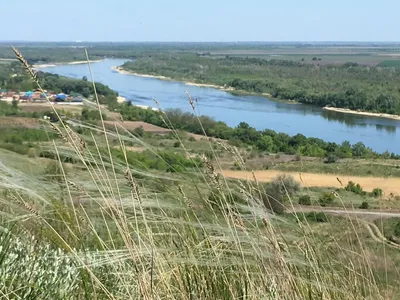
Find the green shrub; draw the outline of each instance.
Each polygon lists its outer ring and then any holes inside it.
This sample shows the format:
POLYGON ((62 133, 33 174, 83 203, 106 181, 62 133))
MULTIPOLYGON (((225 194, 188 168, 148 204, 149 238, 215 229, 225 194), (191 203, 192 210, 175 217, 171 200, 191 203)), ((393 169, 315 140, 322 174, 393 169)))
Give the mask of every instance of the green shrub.
POLYGON ((300 183, 295 180, 292 176, 284 174, 286 175, 280 175, 275 178, 271 183, 267 185, 266 189, 266 193, 263 194, 263 201, 265 206, 269 209, 278 214, 284 213, 285 209, 284 203, 286 199, 291 197, 300 190, 300 183))
POLYGON ((190 136, 188 140, 191 142, 196 142, 196 138, 192 136, 190 136))
POLYGON ((174 148, 177 148, 181 146, 181 142, 179 141, 175 141, 173 145, 174 148))
POLYGON ((145 132, 143 126, 141 126, 136 128, 135 128, 132 133, 136 136, 139 137, 143 137, 143 136, 145 132))
POLYGON ((359 184, 355 184, 355 183, 351 181, 350 180, 345 188, 346 191, 352 192, 359 195, 365 196, 366 194, 366 193, 359 184))
POLYGON ((363 201, 359 208, 362 209, 368 209, 369 207, 369 203, 365 201, 363 201))
POLYGON ((400 220, 396 225, 393 232, 394 236, 399 237, 400 237, 400 220))
POLYGON ((338 157, 335 155, 331 153, 325 158, 324 162, 328 164, 335 163, 338 161, 338 157))
POLYGON ((292 196, 296 193, 300 191, 300 183, 294 179, 294 177, 290 175, 284 174, 285 175, 280 175, 275 178, 268 186, 267 190, 272 194, 285 195, 292 196))
POLYGON ((311 205, 311 197, 308 195, 303 195, 299 197, 299 204, 302 205, 307 205, 307 206, 311 205))
POLYGON ((306 217, 307 220, 313 222, 324 223, 329 221, 327 215, 323 212, 309 212, 311 213, 307 213, 305 217, 306 217))
POLYGON ((372 197, 379 198, 383 196, 383 190, 380 188, 374 188, 372 192, 370 194, 372 197))
POLYGON ((319 198, 319 202, 321 206, 325 206, 333 204, 335 200, 335 197, 333 193, 326 192, 328 193, 323 193, 319 198))

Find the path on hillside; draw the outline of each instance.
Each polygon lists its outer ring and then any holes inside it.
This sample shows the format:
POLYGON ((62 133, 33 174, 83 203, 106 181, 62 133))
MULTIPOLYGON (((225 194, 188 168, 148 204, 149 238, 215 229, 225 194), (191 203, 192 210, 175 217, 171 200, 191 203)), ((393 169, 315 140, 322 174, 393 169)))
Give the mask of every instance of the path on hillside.
POLYGON ((309 207, 300 206, 296 207, 293 207, 287 211, 297 213, 322 212, 326 214, 334 214, 351 217, 356 216, 358 221, 364 225, 372 239, 376 242, 385 244, 390 247, 396 249, 400 250, 400 245, 386 238, 382 233, 376 224, 371 221, 381 218, 400 217, 400 211, 394 212, 371 210, 369 211, 352 209, 348 210, 342 209, 329 208, 321 207, 309 207))
MULTIPOLYGON (((301 182, 303 187, 335 187, 340 188, 347 185, 348 181, 352 181, 361 185, 364 190, 371 191, 375 188, 381 188, 385 193, 385 195, 389 195, 392 193, 395 195, 400 195, 400 178, 367 177, 342 175, 330 174, 305 173, 295 172, 288 172, 273 170, 264 170, 260 171, 254 171, 254 175, 259 182, 268 182, 272 180, 280 174, 288 174, 293 176, 297 180, 301 182)), ((221 173, 226 177, 238 179, 244 179, 253 180, 253 176, 252 172, 242 171, 222 170, 221 173)))
POLYGON ((346 215, 350 217, 353 216, 357 216, 364 219, 373 220, 381 218, 385 218, 400 217, 400 211, 394 210, 395 211, 383 210, 373 210, 351 209, 338 208, 332 207, 310 206, 295 206, 287 209, 288 212, 297 213, 321 212, 328 214, 333 214, 345 216, 346 215))

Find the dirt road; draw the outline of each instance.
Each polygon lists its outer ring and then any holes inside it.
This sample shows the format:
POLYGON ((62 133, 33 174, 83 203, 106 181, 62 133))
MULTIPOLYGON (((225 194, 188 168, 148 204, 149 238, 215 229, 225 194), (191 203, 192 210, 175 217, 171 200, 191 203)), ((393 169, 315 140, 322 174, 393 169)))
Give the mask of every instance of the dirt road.
MULTIPOLYGON (((255 171, 254 173, 258 181, 263 182, 268 182, 280 174, 290 174, 297 180, 301 182, 303 187, 337 187, 339 188, 347 185, 348 181, 352 181, 359 184, 367 191, 371 191, 375 188, 381 188, 385 193, 385 195, 389 195, 392 193, 395 195, 400 195, 400 178, 389 178, 371 177, 349 176, 345 175, 325 174, 308 173, 286 172, 271 170, 267 170, 263 171, 255 171)), ((246 179, 253 180, 253 176, 251 172, 241 171, 223 170, 221 173, 226 177, 241 179, 246 179)))

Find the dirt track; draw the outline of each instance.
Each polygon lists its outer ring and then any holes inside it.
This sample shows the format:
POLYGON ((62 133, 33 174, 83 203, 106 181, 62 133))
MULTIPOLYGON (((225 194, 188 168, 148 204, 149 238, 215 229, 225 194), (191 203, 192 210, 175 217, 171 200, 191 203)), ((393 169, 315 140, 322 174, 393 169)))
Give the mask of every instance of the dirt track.
MULTIPOLYGON (((275 177, 280 174, 290 174, 297 180, 301 182, 303 187, 337 187, 339 188, 347 185, 348 181, 352 181, 359 184, 367 191, 371 191, 375 188, 382 188, 387 196, 391 193, 396 195, 400 195, 400 178, 389 178, 369 177, 349 176, 343 175, 323 174, 288 172, 284 172, 272 170, 267 170, 265 171, 255 171, 254 173, 258 181, 263 182, 269 182, 275 177), (343 186, 340 183, 337 178, 342 182, 343 186)), ((220 173, 227 177, 239 179, 246 179, 253 180, 252 172, 224 170, 220 173)))

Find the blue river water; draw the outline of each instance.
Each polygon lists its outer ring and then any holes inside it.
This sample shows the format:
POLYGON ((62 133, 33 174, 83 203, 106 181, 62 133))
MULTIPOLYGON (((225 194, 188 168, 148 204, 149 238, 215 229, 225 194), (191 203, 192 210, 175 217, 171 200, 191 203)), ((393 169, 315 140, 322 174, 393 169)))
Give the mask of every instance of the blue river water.
MULTIPOLYGON (((111 67, 122 65, 125 60, 117 59, 108 59, 104 61, 91 64, 94 80, 105 84, 136 105, 155 106, 153 99, 157 99, 162 109, 178 108, 184 111, 193 112, 188 102, 185 91, 189 92, 193 98, 197 98, 197 107, 200 114, 210 116, 217 120, 226 122, 230 126, 236 126, 243 121, 260 130, 269 129, 293 135, 301 133, 308 137, 316 137, 328 141, 340 143, 347 140, 353 143, 361 141, 367 146, 378 152, 390 151, 400 154, 400 121, 388 119, 353 115, 327 111, 311 106, 275 101, 259 96, 232 95, 228 92, 206 87, 190 86, 180 82, 174 82, 131 75, 124 75, 112 70, 111 67)), ((41 68, 44 71, 75 78, 90 77, 88 65, 59 65, 55 67, 41 68)))

